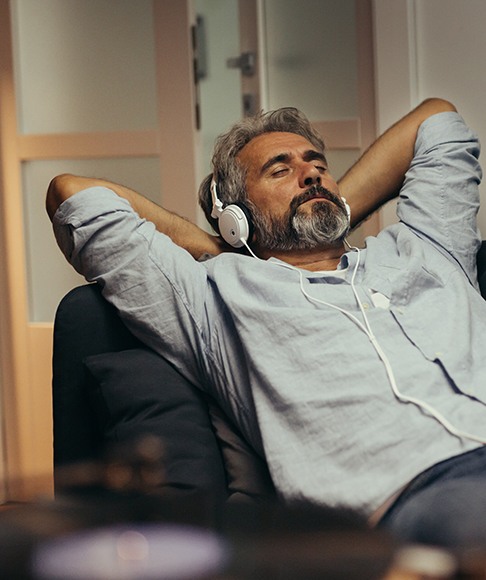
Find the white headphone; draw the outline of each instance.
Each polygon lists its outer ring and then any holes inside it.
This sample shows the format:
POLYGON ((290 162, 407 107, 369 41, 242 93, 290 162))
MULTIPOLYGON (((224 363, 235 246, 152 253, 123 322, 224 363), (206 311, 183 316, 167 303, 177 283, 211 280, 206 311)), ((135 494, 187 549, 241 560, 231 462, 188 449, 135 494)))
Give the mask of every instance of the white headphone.
MULTIPOLYGON (((224 240, 230 245, 235 248, 239 248, 250 242, 253 232, 253 225, 249 209, 241 202, 237 202, 224 207, 218 196, 216 180, 212 177, 210 188, 213 203, 212 208, 211 217, 218 220, 219 231, 224 240)), ((345 198, 341 197, 344 204, 349 224, 351 217, 351 210, 345 198)))
POLYGON ((234 248, 239 248, 251 241, 253 230, 253 226, 250 212, 243 203, 237 202, 223 207, 223 204, 219 198, 217 192, 217 184, 213 177, 210 187, 213 205, 212 208, 211 217, 218 220, 218 225, 219 231, 224 240, 234 248))
POLYGON ((341 196, 341 199, 344 204, 347 217, 349 225, 350 225, 351 221, 351 211, 350 207, 345 198, 341 196))

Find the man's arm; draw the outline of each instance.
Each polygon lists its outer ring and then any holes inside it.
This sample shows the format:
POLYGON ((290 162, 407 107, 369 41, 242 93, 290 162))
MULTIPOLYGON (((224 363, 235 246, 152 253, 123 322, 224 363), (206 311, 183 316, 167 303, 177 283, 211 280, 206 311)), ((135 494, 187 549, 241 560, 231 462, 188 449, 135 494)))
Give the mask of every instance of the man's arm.
POLYGON ((449 102, 442 99, 434 98, 426 100, 381 135, 339 181, 340 191, 351 207, 352 227, 354 227, 389 200, 397 196, 413 157, 417 132, 421 124, 429 117, 440 112, 451 111, 456 111, 455 107, 449 102))
POLYGON ((63 174, 53 179, 48 188, 46 200, 47 213, 52 221, 57 208, 67 199, 78 192, 93 186, 101 186, 109 188, 121 197, 127 199, 135 211, 142 217, 154 223, 157 229, 171 238, 173 242, 184 248, 196 259, 206 253, 216 255, 228 249, 221 238, 211 235, 189 221, 166 210, 134 191, 126 187, 100 179, 81 177, 68 174, 63 174))
MULTIPOLYGON (((447 101, 440 99, 428 99, 394 125, 378 138, 342 178, 339 183, 342 195, 347 199, 352 211, 352 226, 354 227, 389 200, 397 195, 413 157, 414 146, 418 128, 425 119, 434 114, 445 111, 455 111, 455 107, 447 101)), ((220 237, 211 235, 185 219, 162 208, 129 188, 103 180, 64 174, 53 179, 48 188, 46 203, 47 211, 51 220, 60 204, 65 200, 79 191, 94 186, 105 186, 129 201, 136 212, 142 217, 154 223, 157 229, 166 234, 178 245, 186 249, 196 259, 206 253, 216 255, 224 251, 231 250, 220 237)))

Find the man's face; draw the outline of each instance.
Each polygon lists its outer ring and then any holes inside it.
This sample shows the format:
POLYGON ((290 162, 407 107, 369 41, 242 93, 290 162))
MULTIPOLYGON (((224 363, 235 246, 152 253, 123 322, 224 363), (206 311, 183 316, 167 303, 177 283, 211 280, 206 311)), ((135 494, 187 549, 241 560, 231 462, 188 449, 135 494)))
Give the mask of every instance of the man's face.
POLYGON ((338 185, 329 172, 324 154, 313 146, 306 138, 293 133, 273 132, 263 134, 253 139, 239 152, 238 159, 247 170, 246 185, 247 192, 256 220, 256 243, 262 248, 283 250, 308 249, 323 244, 332 244, 341 240, 348 228, 348 220, 344 205, 339 195, 338 185))

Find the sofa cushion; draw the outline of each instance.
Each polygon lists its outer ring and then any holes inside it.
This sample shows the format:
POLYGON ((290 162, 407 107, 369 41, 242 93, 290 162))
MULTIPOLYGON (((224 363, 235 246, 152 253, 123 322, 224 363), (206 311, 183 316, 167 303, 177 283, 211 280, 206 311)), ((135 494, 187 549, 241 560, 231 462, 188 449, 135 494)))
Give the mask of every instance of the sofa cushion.
POLYGON ((266 501, 275 499, 276 493, 266 462, 254 451, 215 402, 209 401, 209 411, 212 423, 216 433, 223 457, 226 473, 229 497, 229 501, 266 501))
POLYGON ((226 480, 220 450, 208 414, 207 406, 201 393, 160 356, 144 347, 122 351, 106 353, 87 357, 84 362, 90 376, 89 389, 106 446, 120 445, 139 440, 142 435, 157 436, 164 444, 164 464, 166 487, 177 490, 210 492, 219 497, 226 497, 226 480))

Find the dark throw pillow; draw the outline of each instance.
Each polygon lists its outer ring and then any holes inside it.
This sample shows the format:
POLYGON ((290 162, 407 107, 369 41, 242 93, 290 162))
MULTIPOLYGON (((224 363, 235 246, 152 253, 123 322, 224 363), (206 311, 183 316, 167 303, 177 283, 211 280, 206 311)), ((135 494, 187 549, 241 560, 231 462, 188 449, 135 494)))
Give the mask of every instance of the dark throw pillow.
POLYGON ((243 438, 222 411, 218 405, 210 400, 209 409, 212 423, 217 436, 223 457, 227 477, 229 497, 229 501, 248 501, 255 502, 272 500, 276 499, 276 492, 266 463, 243 438))
POLYGON ((152 351, 141 348, 101 354, 88 357, 84 363, 90 374, 90 391, 106 446, 119 445, 137 441, 144 435, 154 436, 163 442, 164 454, 165 487, 192 492, 210 493, 221 500, 227 495, 225 474, 220 450, 210 420, 203 394, 172 367, 169 363, 152 351))

